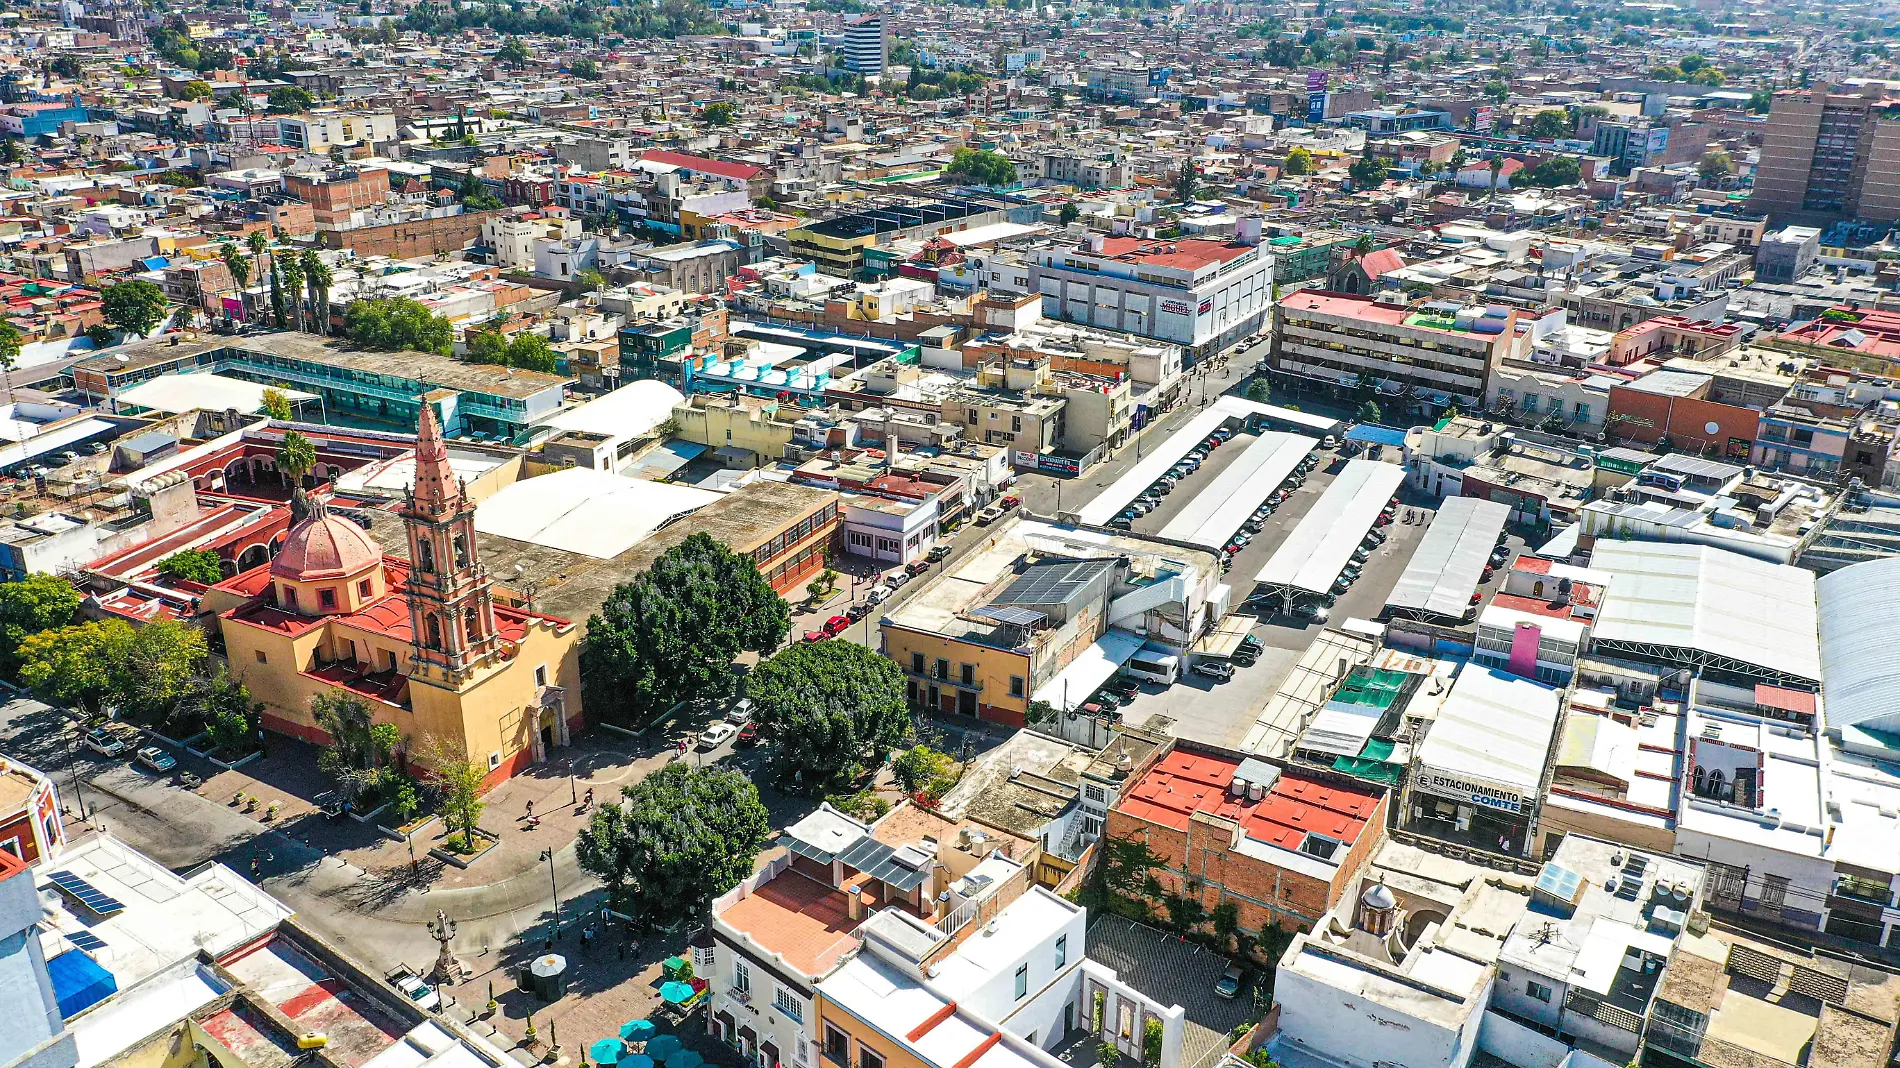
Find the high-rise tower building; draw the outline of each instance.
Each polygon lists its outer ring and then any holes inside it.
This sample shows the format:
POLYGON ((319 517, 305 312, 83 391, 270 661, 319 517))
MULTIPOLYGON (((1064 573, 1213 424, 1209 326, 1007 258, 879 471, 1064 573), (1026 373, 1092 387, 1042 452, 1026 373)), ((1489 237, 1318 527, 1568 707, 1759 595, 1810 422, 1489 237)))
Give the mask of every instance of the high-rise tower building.
POLYGON ((881 75, 886 68, 888 56, 888 36, 885 15, 874 12, 847 19, 840 53, 843 67, 868 77, 881 75))
POLYGON ((1750 208, 1776 215, 1830 216, 1884 222, 1900 221, 1900 100, 1885 99, 1882 87, 1869 85, 1853 96, 1818 90, 1785 90, 1775 94, 1766 126, 1750 208))

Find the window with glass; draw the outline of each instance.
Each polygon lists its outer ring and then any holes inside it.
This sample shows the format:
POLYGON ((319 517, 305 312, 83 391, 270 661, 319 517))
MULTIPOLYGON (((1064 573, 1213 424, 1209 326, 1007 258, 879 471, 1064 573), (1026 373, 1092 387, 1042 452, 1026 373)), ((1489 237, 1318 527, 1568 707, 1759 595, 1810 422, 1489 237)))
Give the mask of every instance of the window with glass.
POLYGON ((1014 975, 1014 999, 1020 1000, 1027 996, 1028 988, 1028 969, 1026 963, 1017 968, 1014 975))

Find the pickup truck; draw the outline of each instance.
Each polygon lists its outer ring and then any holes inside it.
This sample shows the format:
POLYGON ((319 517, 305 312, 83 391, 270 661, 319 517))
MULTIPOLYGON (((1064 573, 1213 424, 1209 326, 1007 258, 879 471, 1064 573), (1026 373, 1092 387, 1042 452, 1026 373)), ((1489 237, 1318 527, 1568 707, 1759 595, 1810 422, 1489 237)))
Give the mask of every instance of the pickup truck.
POLYGON ((425 1011, 434 1011, 441 1005, 438 991, 408 967, 400 967, 385 974, 387 981, 412 1002, 425 1011))

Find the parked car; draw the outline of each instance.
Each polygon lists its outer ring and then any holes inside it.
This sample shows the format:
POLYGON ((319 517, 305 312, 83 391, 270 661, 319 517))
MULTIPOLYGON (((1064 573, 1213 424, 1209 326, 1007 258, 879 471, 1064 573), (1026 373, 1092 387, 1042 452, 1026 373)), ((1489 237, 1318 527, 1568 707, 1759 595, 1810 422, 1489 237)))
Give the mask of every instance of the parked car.
POLYGON ((873 586, 867 593, 864 603, 867 607, 875 607, 887 599, 893 591, 891 587, 881 584, 873 586))
POLYGON ((699 750, 704 751, 713 749, 736 736, 738 732, 738 728, 730 723, 720 722, 712 725, 699 735, 696 745, 699 750))
POLYGON ((947 544, 938 544, 931 549, 926 557, 927 560, 934 563, 942 560, 948 557, 952 551, 952 547, 947 544))
POLYGON ((176 770, 177 760, 161 748, 153 745, 139 749, 136 755, 136 762, 155 773, 164 774, 176 770))
POLYGON ((753 702, 749 698, 741 697, 729 706, 724 716, 725 721, 734 724, 745 724, 750 722, 754 708, 753 702))
POLYGON ((870 612, 872 606, 863 602, 859 602, 850 606, 845 613, 848 618, 855 622, 861 619, 870 612))
POLYGON ((978 526, 987 526, 1001 517, 1004 511, 999 505, 992 505, 979 511, 976 516, 975 520, 978 526))
POLYGON ((851 624, 852 620, 845 615, 834 615, 825 622, 822 629, 827 637, 834 637, 848 628, 851 624))
POLYGON ((1321 448, 1331 450, 1338 447, 1339 441, 1335 435, 1329 434, 1324 436, 1321 442, 1321 448))
POLYGON ((900 588, 908 583, 912 577, 907 571, 900 569, 885 576, 883 582, 894 589, 900 588))
POLYGON ((757 724, 747 723, 740 728, 735 740, 735 745, 750 747, 760 743, 760 730, 757 724))
POLYGON ((1258 639, 1251 635, 1243 636, 1236 649, 1244 651, 1257 656, 1264 648, 1264 644, 1258 639))
POLYGON ((1132 530, 1132 520, 1125 514, 1112 519, 1108 524, 1111 528, 1125 530, 1132 530))
POLYGON ((1242 974, 1237 966, 1229 964, 1215 985, 1214 991, 1217 996, 1228 999, 1236 998, 1242 989, 1243 983, 1242 974))
POLYGON ((106 728, 99 728, 87 733, 83 740, 83 745, 97 754, 107 757, 117 757, 123 755, 130 747, 106 728))
POLYGON ((1235 673, 1233 665, 1225 661, 1216 660, 1197 663, 1192 670, 1198 674, 1219 681, 1225 681, 1231 679, 1235 673))
POLYGON ((929 570, 930 562, 928 559, 919 559, 913 561, 906 565, 905 572, 911 576, 917 576, 929 570))
POLYGON ((1294 605, 1291 612, 1294 618, 1310 622, 1324 623, 1328 617, 1327 607, 1308 601, 1302 601, 1294 605))
POLYGON ((405 967, 385 974, 390 984, 419 1008, 425 1011, 435 1011, 440 1005, 439 993, 433 987, 412 971, 405 967))

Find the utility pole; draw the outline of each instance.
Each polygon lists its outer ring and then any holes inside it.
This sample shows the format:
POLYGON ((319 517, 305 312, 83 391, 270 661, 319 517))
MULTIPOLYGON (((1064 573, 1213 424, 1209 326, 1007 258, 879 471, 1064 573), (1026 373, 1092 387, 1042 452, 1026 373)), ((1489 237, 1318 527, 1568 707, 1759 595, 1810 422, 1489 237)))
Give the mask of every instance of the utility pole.
POLYGON ((553 937, 557 939, 560 935, 561 923, 561 905, 556 878, 554 859, 554 851, 550 848, 545 848, 541 851, 540 859, 547 861, 549 865, 551 894, 554 905, 554 918, 553 937))

